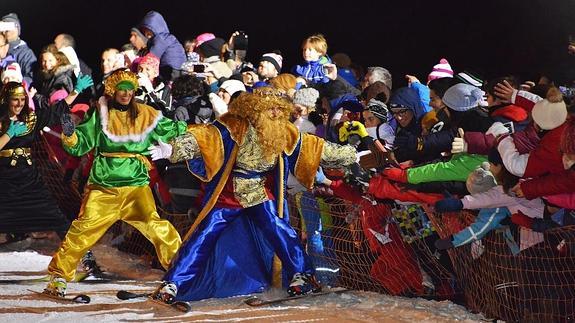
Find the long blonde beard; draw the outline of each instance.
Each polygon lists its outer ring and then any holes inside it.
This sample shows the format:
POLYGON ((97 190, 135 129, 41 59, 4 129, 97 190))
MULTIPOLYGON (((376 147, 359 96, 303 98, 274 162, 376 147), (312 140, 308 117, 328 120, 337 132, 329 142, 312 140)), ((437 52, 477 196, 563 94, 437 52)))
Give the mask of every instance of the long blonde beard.
POLYGON ((283 118, 272 119, 268 116, 264 113, 258 113, 249 117, 251 124, 255 128, 258 138, 258 142, 262 149, 264 157, 268 162, 272 162, 276 157, 284 151, 287 145, 286 129, 288 120, 283 118))

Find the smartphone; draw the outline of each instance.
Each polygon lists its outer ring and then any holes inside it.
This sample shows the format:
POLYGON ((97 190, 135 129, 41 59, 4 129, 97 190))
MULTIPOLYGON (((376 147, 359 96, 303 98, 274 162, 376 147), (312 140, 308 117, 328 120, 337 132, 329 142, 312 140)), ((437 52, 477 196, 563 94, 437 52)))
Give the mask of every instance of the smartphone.
POLYGON ((247 50, 248 46, 248 36, 242 31, 237 32, 239 33, 238 35, 234 36, 233 42, 233 46, 234 50, 247 50))
POLYGON ((514 126, 513 122, 506 122, 508 123, 503 123, 503 124, 508 130, 509 134, 513 134, 514 132, 514 126))
POLYGON ((204 73, 205 71, 205 65, 201 64, 194 64, 193 67, 193 72, 196 73, 204 73))

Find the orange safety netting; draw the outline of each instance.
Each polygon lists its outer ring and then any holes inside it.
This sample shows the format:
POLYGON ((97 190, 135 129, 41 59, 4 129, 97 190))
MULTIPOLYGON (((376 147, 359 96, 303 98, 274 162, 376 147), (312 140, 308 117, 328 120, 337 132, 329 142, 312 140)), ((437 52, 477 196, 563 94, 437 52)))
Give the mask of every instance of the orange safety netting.
MULTIPOLYGON (((309 193, 299 193, 288 198, 290 220, 300 235, 316 268, 318 278, 323 284, 407 296, 419 296, 435 299, 449 299, 463 303, 472 311, 483 312, 486 316, 511 321, 570 321, 575 317, 575 225, 546 230, 542 240, 536 240, 532 245, 514 254, 511 244, 523 244, 520 234, 504 226, 487 234, 483 239, 445 252, 436 251, 433 242, 438 238, 444 238, 456 233, 474 221, 476 213, 469 211, 441 214, 435 213, 425 207, 413 204, 399 205, 390 201, 364 201, 358 206, 331 196, 315 196, 309 193)), ((62 169, 51 155, 43 140, 36 145, 33 151, 45 181, 66 213, 77 212, 80 202, 78 191, 62 181, 62 169)), ((121 250, 148 257, 151 264, 159 268, 153 246, 138 232, 127 225, 117 224, 113 229, 114 235, 122 238, 118 245, 121 250)), ((169 212, 159 207, 160 216, 169 219, 183 236, 196 218, 193 212, 186 214, 169 212)))

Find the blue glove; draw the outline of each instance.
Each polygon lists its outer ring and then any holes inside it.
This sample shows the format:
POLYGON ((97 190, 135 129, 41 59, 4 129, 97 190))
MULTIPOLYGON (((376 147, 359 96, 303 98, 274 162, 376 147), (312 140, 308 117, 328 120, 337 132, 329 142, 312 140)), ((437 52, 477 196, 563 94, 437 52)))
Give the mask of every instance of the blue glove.
POLYGON ((315 182, 319 184, 323 184, 325 182, 326 178, 326 177, 321 167, 319 167, 318 171, 316 173, 315 178, 315 182))
POLYGON ((92 78, 88 75, 82 75, 78 77, 76 84, 74 88, 74 91, 79 94, 84 90, 88 88, 94 84, 92 78))
POLYGON ((461 200, 456 198, 446 198, 444 199, 436 202, 435 205, 435 210, 438 212, 451 212, 458 211, 463 209, 463 204, 461 200))
POLYGON ((66 137, 70 137, 74 133, 75 127, 75 125, 71 118, 71 117, 70 113, 64 113, 61 117, 62 132, 66 137))
POLYGON ((5 133, 11 138, 16 137, 14 136, 19 136, 27 131, 27 127, 25 123, 21 122, 16 122, 12 120, 11 119, 10 125, 8 129, 5 133))

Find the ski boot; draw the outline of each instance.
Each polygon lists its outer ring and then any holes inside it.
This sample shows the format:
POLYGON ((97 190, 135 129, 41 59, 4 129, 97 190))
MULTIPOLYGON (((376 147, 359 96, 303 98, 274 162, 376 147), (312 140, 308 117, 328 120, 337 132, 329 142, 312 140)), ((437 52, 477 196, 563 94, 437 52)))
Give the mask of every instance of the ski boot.
POLYGON ((88 276, 99 277, 103 276, 103 272, 96 262, 96 258, 91 250, 90 250, 86 252, 86 254, 82 257, 81 261, 83 268, 87 275, 88 276))
POLYGON ((151 296, 153 299, 161 301, 167 304, 171 304, 174 303, 177 293, 177 287, 174 283, 170 282, 162 282, 162 283, 151 296))
POLYGON ((320 292, 321 290, 321 285, 317 281, 314 275, 305 273, 296 273, 293 277, 291 282, 287 290, 289 296, 305 295, 304 294, 320 292))
POLYGON ((44 293, 60 297, 65 297, 66 295, 67 283, 65 279, 57 276, 51 276, 50 280, 47 286, 44 290, 44 293))

